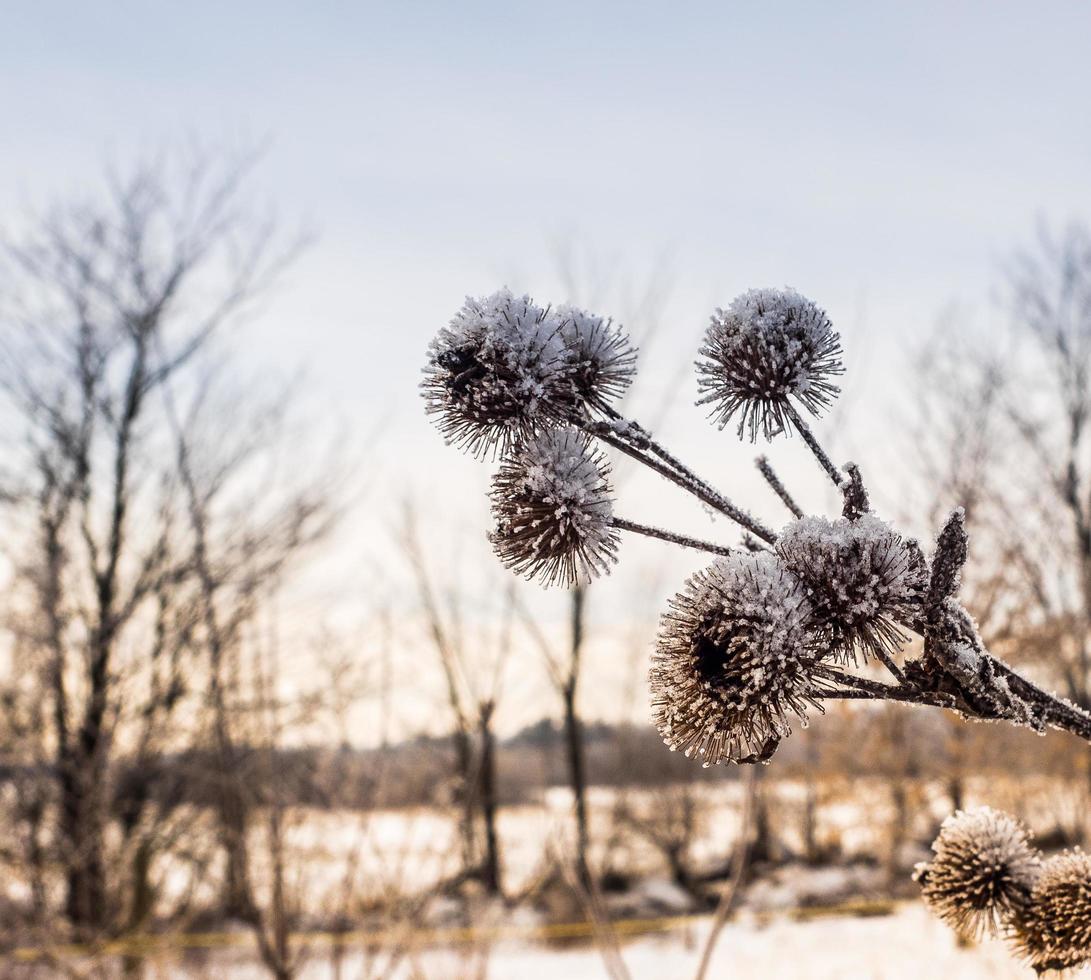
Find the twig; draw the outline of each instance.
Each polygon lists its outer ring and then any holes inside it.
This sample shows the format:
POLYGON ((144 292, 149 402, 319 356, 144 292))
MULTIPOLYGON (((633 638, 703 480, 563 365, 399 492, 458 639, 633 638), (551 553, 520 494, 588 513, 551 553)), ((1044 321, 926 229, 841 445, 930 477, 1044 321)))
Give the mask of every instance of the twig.
POLYGON ((583 430, 648 467, 763 540, 770 544, 776 543, 776 534, 685 468, 679 469, 649 455, 638 445, 642 441, 638 436, 634 441, 621 437, 611 424, 585 420, 580 423, 583 430))
POLYGON ((952 701, 938 692, 926 692, 912 685, 893 685, 872 680, 843 672, 820 664, 814 670, 816 675, 832 682, 844 685, 851 690, 825 689, 821 692, 823 697, 842 699, 890 700, 929 706, 952 707, 952 701))
POLYGON ((1003 661, 990 654, 986 653, 994 668, 1017 697, 1030 702, 1041 709, 1043 720, 1051 726, 1075 735, 1085 741, 1091 742, 1091 714, 1068 702, 1046 692, 1024 677, 1003 661))
POLYGON ((845 478, 819 443, 808 424, 791 403, 785 403, 784 412, 791 420, 816 459, 829 476, 836 487, 841 490, 845 478))
POLYGON ((888 670, 898 681, 900 684, 904 684, 906 679, 903 672, 894 661, 887 652, 880 647, 876 647, 872 651, 888 670))
POLYGON ((634 522, 618 517, 613 517, 610 523, 617 528, 661 540, 688 548, 725 556, 730 555, 734 552, 731 548, 663 529, 634 522))
POLYGON ((705 980, 717 942, 732 910, 748 860, 751 810, 753 802, 754 784, 754 768, 748 768, 743 776, 744 786, 744 797, 740 823, 740 836, 734 857, 732 877, 726 889, 722 892, 702 954, 694 980, 705 980))
POLYGON ((754 460, 757 468, 770 487, 776 494, 796 519, 804 518, 804 512, 798 505, 792 497, 770 464, 767 457, 763 455, 754 460))

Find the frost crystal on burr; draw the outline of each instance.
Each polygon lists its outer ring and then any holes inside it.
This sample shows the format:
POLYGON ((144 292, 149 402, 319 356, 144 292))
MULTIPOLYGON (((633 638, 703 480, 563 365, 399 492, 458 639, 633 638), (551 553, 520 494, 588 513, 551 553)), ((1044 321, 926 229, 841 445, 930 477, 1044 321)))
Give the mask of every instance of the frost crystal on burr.
POLYGON ((1079 966, 1091 960, 1091 857, 1079 850, 1062 853, 1045 861, 1042 865, 1041 872, 1025 906, 1014 919, 1013 932, 1016 946, 1039 973, 1049 970, 1064 970, 1079 966))
POLYGON ((730 555, 690 578, 662 618, 660 633, 650 672, 653 711, 658 730, 669 747, 701 758, 706 766, 725 761, 763 761, 771 755, 780 739, 790 732, 788 713, 805 720, 808 707, 817 706, 818 693, 810 670, 821 653, 810 630, 811 610, 799 581, 770 553, 730 555))
POLYGON ((697 365, 701 396, 698 403, 712 405, 711 415, 722 429, 738 414, 738 434, 756 440, 759 430, 766 440, 792 427, 791 417, 784 411, 792 397, 816 417, 830 405, 840 390, 831 379, 843 372, 840 340, 824 310, 792 289, 756 289, 738 296, 726 309, 716 310, 706 334, 697 365))
POLYGON ((572 427, 537 434, 505 456, 495 477, 491 496, 495 526, 489 538, 504 564, 521 576, 540 579, 546 584, 573 585, 609 571, 616 558, 619 534, 613 526, 609 467, 603 455, 591 448, 588 438, 572 427))
POLYGON ((571 306, 562 306, 556 311, 561 324, 561 335, 567 349, 571 379, 580 400, 592 409, 605 410, 611 401, 621 396, 631 383, 635 374, 636 352, 624 331, 611 321, 571 306))
POLYGON ((832 652, 847 660, 853 659, 855 650, 880 656, 897 649, 905 639, 895 623, 914 617, 918 613, 928 581, 927 565, 919 548, 878 517, 867 513, 854 520, 807 517, 786 526, 775 546, 784 563, 803 581, 818 623, 832 652))
POLYGON ((1037 852, 1031 845, 1027 831, 1017 820, 1002 812, 984 807, 970 812, 959 811, 946 819, 932 847, 935 855, 930 862, 918 866, 915 876, 921 886, 923 898, 936 915, 965 937, 976 939, 986 933, 995 935, 1025 906, 1042 866, 1037 852))
POLYGON ((541 427, 561 423, 576 404, 570 369, 570 360, 557 315, 534 304, 530 297, 515 297, 506 289, 480 299, 468 298, 447 327, 443 328, 430 344, 422 389, 428 414, 434 416, 445 439, 481 457, 510 447, 519 439, 527 438, 541 427))

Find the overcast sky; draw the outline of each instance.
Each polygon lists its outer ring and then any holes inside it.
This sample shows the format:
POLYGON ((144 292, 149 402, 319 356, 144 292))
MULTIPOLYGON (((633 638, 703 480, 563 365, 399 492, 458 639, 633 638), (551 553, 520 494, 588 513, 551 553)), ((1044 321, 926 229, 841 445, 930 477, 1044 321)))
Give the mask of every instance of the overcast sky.
MULTIPOLYGON (((382 555, 382 529, 405 485, 442 501, 452 523, 482 534, 485 470, 444 447, 425 422, 415 388, 427 341, 463 299, 506 283, 546 301, 564 301, 556 259, 558 243, 575 243, 615 279, 601 294, 617 301, 653 270, 671 286, 650 371, 659 388, 691 359, 707 313, 749 286, 791 284, 824 305, 846 334, 853 410, 844 428, 865 454, 892 413, 903 352, 954 303, 979 326, 995 314, 988 301, 1004 256, 1031 237, 1039 217, 1056 222, 1091 214, 1090 5, 1075 3, 638 3, 518 3, 46 2, 5 2, 0 37, 0 216, 82 187, 109 161, 121 163, 190 136, 216 148, 270 144, 254 185, 291 224, 306 224, 318 237, 269 312, 245 339, 246 355, 285 373, 305 364, 320 411, 361 433, 382 421, 373 482, 374 517, 345 548, 382 555)), ((706 430, 687 374, 666 430, 716 477, 750 494, 750 449, 706 430)), ((659 489, 634 487, 628 511, 646 519, 663 498, 659 489)), ((698 530, 707 517, 677 520, 698 530)), ((790 458, 784 468, 812 475, 790 458)))

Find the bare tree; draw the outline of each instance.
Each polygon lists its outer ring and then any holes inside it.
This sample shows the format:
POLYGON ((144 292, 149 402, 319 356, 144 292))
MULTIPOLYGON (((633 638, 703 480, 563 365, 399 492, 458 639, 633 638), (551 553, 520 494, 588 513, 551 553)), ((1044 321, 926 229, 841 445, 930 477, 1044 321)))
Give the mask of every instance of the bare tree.
POLYGON ((700 786, 692 782, 658 788, 653 791, 647 801, 629 801, 617 811, 616 818, 639 838, 647 842, 661 855, 667 866, 672 882, 687 892, 699 903, 704 903, 706 895, 701 886, 700 877, 694 865, 692 850, 696 842, 705 831, 709 818, 709 808, 700 786))
POLYGON ((65 914, 82 935, 117 928, 116 906, 110 894, 105 832, 115 782, 110 763, 132 723, 161 726, 184 692, 180 659, 190 654, 193 606, 175 591, 193 572, 190 550, 181 544, 179 482, 169 453, 164 455, 161 392, 179 380, 212 338, 242 315, 280 269, 288 253, 276 250, 271 223, 249 219, 240 194, 250 164, 221 167, 202 159, 178 160, 143 165, 127 177, 111 177, 105 195, 57 208, 4 247, 3 386, 7 406, 26 434, 25 476, 4 494, 16 525, 25 528, 19 582, 27 601, 28 640, 42 675, 46 735, 57 785, 58 841, 65 872, 65 914), (146 704, 135 711, 122 679, 151 671, 146 704))
POLYGON ((963 592, 987 642, 1025 662, 1034 663, 1079 707, 1091 707, 1091 448, 1086 431, 1091 402, 1091 234, 1075 223, 1056 235, 1043 230, 1036 247, 1018 255, 1009 270, 1002 299, 1011 330, 991 330, 992 343, 960 339, 956 331, 947 329, 922 349, 917 365, 919 431, 930 437, 918 440, 926 491, 936 509, 960 504, 975 542, 975 559, 965 570, 963 592))
MULTIPOLYGON (((452 589, 446 615, 434 587, 427 562, 427 554, 420 544, 413 509, 407 506, 401 539, 416 583, 421 610, 441 668, 447 702, 452 716, 456 771, 455 796, 460 812, 459 826, 462 845, 462 870, 459 878, 476 878, 490 895, 502 895, 501 859, 497 820, 499 806, 494 719, 501 693, 505 668, 512 649, 511 617, 514 606, 514 591, 508 588, 492 655, 485 663, 472 659, 463 633, 460 589, 452 589)), ((481 649, 493 644, 479 638, 471 644, 481 649)))
MULTIPOLYGON (((587 798, 587 772, 583 728, 579 705, 580 685, 585 663, 584 651, 587 629, 588 585, 576 584, 569 592, 569 634, 562 653, 557 652, 523 610, 522 617, 530 628, 561 702, 564 748, 569 787, 572 793, 576 840, 576 872, 585 889, 590 886, 590 867, 588 861, 590 838, 587 798)), ((554 250, 556 267, 568 301, 597 309, 609 293, 619 297, 625 311, 625 318, 645 358, 650 354, 660 334, 665 303, 670 290, 670 276, 666 263, 659 261, 651 273, 636 288, 619 280, 616 263, 607 263, 599 256, 569 239, 557 243, 554 250)), ((679 387, 673 383, 666 386, 666 394, 654 408, 654 417, 660 423, 669 410, 679 387)))
POLYGON ((205 699, 215 764, 212 782, 226 864, 221 908, 226 916, 248 920, 254 915, 246 842, 251 790, 246 776, 248 751, 232 730, 232 716, 246 710, 234 686, 244 628, 253 622, 264 596, 281 581, 306 550, 329 532, 337 515, 331 488, 333 473, 320 466, 304 479, 277 478, 292 450, 284 438, 284 418, 291 402, 284 393, 276 393, 265 402, 251 394, 247 400, 232 392, 226 400, 216 398, 216 380, 208 376, 196 389, 184 417, 169 396, 168 407, 176 445, 177 467, 191 543, 190 564, 194 580, 198 618, 192 641, 205 659, 208 681, 205 699), (224 433, 221 419, 232 418, 232 429, 224 433))

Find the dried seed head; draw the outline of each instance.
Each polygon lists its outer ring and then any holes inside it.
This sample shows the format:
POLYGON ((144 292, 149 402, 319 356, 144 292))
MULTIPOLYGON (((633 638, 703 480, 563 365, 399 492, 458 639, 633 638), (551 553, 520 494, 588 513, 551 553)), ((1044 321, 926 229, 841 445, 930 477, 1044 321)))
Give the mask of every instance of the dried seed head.
POLYGON ((732 555, 692 576, 664 614, 650 672, 653 712, 658 730, 669 748, 701 757, 706 766, 726 761, 765 761, 789 730, 789 712, 805 721, 807 708, 817 705, 817 684, 810 671, 820 654, 810 628, 811 610, 799 581, 769 552, 732 555))
POLYGON ((561 322, 555 314, 534 304, 530 297, 515 297, 505 289, 481 299, 468 298, 453 320, 431 341, 422 389, 428 414, 436 416, 437 424, 446 439, 480 457, 510 448, 516 441, 529 437, 541 427, 564 422, 577 403, 570 370, 571 359, 561 334, 561 322))
POLYGON ((829 406, 840 390, 831 379, 843 372, 840 341, 825 311, 792 289, 757 289, 740 295, 725 309, 717 309, 708 328, 697 365, 701 397, 698 404, 712 403, 712 415, 721 429, 739 413, 738 434, 748 433, 751 441, 755 441, 759 430, 766 439, 791 428, 791 420, 784 410, 793 397, 814 416, 829 406))
POLYGON ((1049 970, 1063 970, 1079 966, 1091 960, 1091 857, 1079 850, 1065 852, 1043 862, 1040 875, 1023 908, 1014 919, 1012 932, 1017 947, 1039 973, 1049 970))
POLYGON ((1018 821, 1004 813, 985 807, 966 812, 959 811, 947 818, 932 846, 935 855, 930 862, 918 866, 915 876, 921 886, 924 900, 936 915, 965 937, 976 939, 986 933, 996 935, 1026 904, 1040 869, 1039 853, 1031 846, 1027 831, 1018 821))
POLYGON ((543 432, 518 445, 504 457, 494 480, 491 496, 495 527, 490 536, 494 549, 506 566, 529 579, 537 577, 546 585, 560 584, 570 586, 607 572, 616 560, 619 533, 612 525, 611 488, 608 479, 610 469, 603 454, 591 448, 588 438, 573 427, 543 432))
POLYGON ((856 649, 866 655, 896 650, 906 639, 895 624, 898 619, 912 618, 918 611, 927 582, 927 567, 919 548, 874 514, 863 514, 854 520, 807 517, 786 526, 776 544, 777 554, 804 584, 818 623, 832 652, 845 660, 854 659, 856 649))
POLYGON ((965 513, 962 506, 954 510, 947 520, 937 539, 936 549, 933 557, 928 596, 929 614, 934 613, 945 600, 956 595, 959 589, 961 572, 966 563, 968 555, 968 536, 965 525, 965 513))
POLYGON ((578 397, 590 408, 602 410, 613 400, 624 393, 635 375, 636 353, 624 331, 609 320, 569 305, 557 309, 557 315, 561 322, 561 334, 570 359, 569 371, 578 397))

